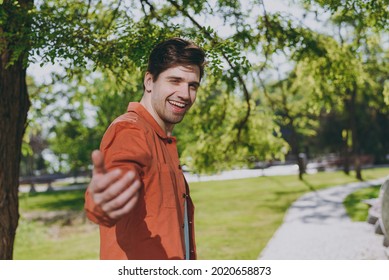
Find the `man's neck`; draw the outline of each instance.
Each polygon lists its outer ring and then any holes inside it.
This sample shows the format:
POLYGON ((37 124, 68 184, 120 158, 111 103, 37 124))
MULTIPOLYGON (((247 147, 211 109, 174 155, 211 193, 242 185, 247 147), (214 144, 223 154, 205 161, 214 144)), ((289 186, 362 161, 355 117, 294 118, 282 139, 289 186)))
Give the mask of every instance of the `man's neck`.
POLYGON ((158 124, 165 132, 168 137, 171 137, 174 126, 174 124, 171 124, 167 125, 159 118, 157 114, 154 110, 150 104, 150 103, 145 101, 145 97, 143 97, 140 102, 140 103, 150 114, 158 124))

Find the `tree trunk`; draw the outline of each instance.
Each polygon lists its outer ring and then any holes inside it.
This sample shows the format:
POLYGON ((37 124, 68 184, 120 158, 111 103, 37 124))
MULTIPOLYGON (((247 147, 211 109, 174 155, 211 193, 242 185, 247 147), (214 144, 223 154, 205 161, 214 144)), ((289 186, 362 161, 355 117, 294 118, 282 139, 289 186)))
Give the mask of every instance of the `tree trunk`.
MULTIPOLYGON (((0 51, 0 161, 0 259, 12 259, 15 235, 19 217, 18 204, 19 168, 21 153, 21 148, 22 140, 25 129, 27 114, 30 105, 26 83, 26 70, 25 61, 28 54, 27 48, 21 53, 11 65, 8 64, 14 55, 13 49, 21 43, 25 43, 25 37, 19 36, 12 41, 8 41, 4 34, 17 34, 22 28, 26 28, 26 23, 16 24, 21 22, 19 16, 20 10, 32 4, 33 1, 25 0, 27 1, 19 1, 21 8, 16 9, 10 1, 3 1, 4 11, 9 15, 6 22, 0 27, 0 44, 3 48, 0 51)), ((20 32, 25 34, 26 30, 20 32)))
POLYGON ((360 160, 360 156, 359 141, 357 133, 356 114, 356 85, 354 85, 354 89, 351 93, 350 111, 350 124, 352 140, 352 141, 353 163, 356 174, 356 178, 361 181, 363 180, 362 175, 360 160))
POLYGON ((350 171, 350 154, 349 139, 349 130, 347 129, 344 136, 343 137, 343 148, 341 152, 341 153, 343 160, 343 172, 347 175, 349 175, 350 171))
POLYGON ((301 155, 300 151, 300 147, 296 130, 294 126, 293 119, 290 119, 290 124, 289 122, 288 128, 290 129, 291 137, 289 141, 289 145, 291 146, 291 151, 294 156, 296 159, 299 168, 299 172, 298 176, 299 180, 303 180, 303 176, 306 172, 305 167, 305 158, 301 155))
POLYGON ((305 159, 299 155, 301 154, 299 153, 297 153, 297 159, 299 170, 299 180, 303 180, 303 176, 306 172, 305 167, 305 159))

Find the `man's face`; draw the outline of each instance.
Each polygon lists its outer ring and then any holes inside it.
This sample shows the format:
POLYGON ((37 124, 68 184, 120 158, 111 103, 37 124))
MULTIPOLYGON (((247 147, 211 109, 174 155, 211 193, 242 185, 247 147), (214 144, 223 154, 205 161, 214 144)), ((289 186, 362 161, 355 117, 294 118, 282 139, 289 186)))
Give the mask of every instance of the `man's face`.
POLYGON ((200 81, 200 71, 198 66, 176 66, 166 70, 159 75, 157 80, 154 82, 150 73, 146 73, 146 88, 152 96, 150 100, 152 112, 151 113, 158 123, 167 131, 171 130, 175 124, 181 122, 187 112, 195 101, 197 91, 200 81))

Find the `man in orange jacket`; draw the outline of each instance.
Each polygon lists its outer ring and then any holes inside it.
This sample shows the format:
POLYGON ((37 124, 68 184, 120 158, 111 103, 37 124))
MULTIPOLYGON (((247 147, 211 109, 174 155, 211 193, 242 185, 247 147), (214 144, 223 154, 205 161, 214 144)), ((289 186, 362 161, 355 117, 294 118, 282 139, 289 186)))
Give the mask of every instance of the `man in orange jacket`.
POLYGON ((140 102, 130 102, 126 113, 114 120, 105 133, 100 146, 100 151, 92 152, 92 160, 94 165, 93 176, 85 195, 85 209, 89 219, 100 225, 100 259, 196 259, 196 253, 193 221, 194 207, 189 194, 189 189, 180 166, 175 139, 172 135, 173 126, 181 121, 196 99, 196 94, 204 71, 205 55, 203 50, 191 42, 178 38, 173 38, 158 44, 150 54, 147 72, 144 77, 144 93, 140 102))

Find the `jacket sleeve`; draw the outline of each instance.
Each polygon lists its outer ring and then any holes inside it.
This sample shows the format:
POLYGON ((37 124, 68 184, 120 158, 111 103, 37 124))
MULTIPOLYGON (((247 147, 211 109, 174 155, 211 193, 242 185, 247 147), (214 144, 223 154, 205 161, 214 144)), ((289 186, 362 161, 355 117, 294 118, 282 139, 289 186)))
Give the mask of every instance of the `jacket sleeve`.
MULTIPOLYGON (((144 129, 138 127, 136 123, 131 123, 123 121, 112 124, 107 130, 101 142, 100 149, 104 156, 106 170, 109 171, 115 168, 121 168, 124 174, 128 171, 133 170, 138 177, 142 180, 145 172, 149 168, 151 160, 151 156, 145 134, 144 129)), ((85 209, 87 217, 93 222, 102 225, 110 227, 114 225, 117 221, 109 218, 99 205, 95 204, 90 194, 89 189, 87 189, 85 195, 85 209)))

